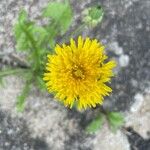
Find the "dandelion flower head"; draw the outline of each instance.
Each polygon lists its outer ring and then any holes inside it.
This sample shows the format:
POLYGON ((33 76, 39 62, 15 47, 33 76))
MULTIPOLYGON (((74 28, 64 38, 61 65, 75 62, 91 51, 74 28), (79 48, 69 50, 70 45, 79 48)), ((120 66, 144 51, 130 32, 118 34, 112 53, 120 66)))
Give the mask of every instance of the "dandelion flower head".
POLYGON ((102 104, 105 96, 110 94, 112 90, 107 84, 108 81, 109 83, 113 74, 112 70, 116 65, 115 61, 111 60, 112 61, 107 61, 107 56, 104 51, 104 46, 99 42, 96 39, 92 40, 88 38, 84 39, 79 35, 77 42, 72 39, 70 40, 70 44, 56 45, 54 54, 50 54, 46 57, 48 57, 48 61, 46 65, 46 72, 43 79, 46 81, 46 85, 49 92, 56 93, 55 98, 60 101, 64 103, 65 106, 72 107, 75 101, 78 109, 85 109, 88 107, 96 107, 97 104, 102 104))

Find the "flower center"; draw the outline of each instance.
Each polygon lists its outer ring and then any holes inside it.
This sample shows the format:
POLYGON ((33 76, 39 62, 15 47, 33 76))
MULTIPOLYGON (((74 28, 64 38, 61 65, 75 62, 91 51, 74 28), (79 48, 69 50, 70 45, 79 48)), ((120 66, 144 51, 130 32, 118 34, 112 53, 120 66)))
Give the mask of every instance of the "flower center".
POLYGON ((85 78, 84 71, 81 67, 75 65, 73 68, 72 73, 73 77, 79 79, 84 79, 85 78))

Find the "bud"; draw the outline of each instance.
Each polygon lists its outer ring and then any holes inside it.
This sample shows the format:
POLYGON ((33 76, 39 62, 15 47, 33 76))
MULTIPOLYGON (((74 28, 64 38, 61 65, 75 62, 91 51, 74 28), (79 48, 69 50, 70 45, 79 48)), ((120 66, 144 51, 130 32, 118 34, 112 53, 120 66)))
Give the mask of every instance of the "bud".
POLYGON ((83 18, 83 23, 84 21, 87 25, 88 26, 92 28, 96 27, 98 24, 99 23, 101 22, 103 18, 104 12, 101 6, 94 6, 86 9, 82 12, 83 18))

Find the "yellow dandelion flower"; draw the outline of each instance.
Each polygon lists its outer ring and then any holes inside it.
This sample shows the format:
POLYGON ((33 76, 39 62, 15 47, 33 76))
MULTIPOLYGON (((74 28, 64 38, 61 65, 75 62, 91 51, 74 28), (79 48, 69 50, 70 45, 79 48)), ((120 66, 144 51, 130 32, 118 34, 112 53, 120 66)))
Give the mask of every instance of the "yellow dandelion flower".
POLYGON ((55 50, 55 54, 48 55, 48 63, 46 64, 46 68, 47 72, 44 75, 43 81, 44 79, 47 83, 46 84, 48 91, 56 93, 55 98, 63 102, 65 106, 72 107, 75 101, 76 101, 78 109, 85 109, 88 107, 94 107, 98 104, 103 104, 103 97, 110 94, 109 93, 113 90, 105 84, 109 82, 113 74, 112 70, 116 65, 115 61, 111 61, 104 63, 107 58, 104 52, 104 47, 101 43, 96 40, 91 40, 88 38, 84 39, 80 36, 79 36, 77 44, 75 42, 72 38, 69 45, 63 44, 62 46, 56 45, 55 50))

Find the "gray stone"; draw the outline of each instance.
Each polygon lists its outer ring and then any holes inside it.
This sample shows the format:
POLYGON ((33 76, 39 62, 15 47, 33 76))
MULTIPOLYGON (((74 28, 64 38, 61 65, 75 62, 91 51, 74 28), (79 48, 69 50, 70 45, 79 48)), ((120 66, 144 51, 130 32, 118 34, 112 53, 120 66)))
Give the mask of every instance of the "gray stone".
POLYGON ((134 97, 135 101, 130 110, 132 112, 137 112, 139 110, 143 103, 144 99, 143 95, 139 93, 137 93, 134 97))
POLYGON ((109 44, 109 50, 110 50, 116 54, 116 55, 120 55, 123 54, 123 50, 122 47, 119 46, 117 42, 113 42, 109 44))
POLYGON ((124 135, 121 131, 117 131, 117 133, 112 133, 108 127, 106 123, 103 128, 97 133, 96 133, 95 137, 89 140, 88 142, 91 142, 93 144, 93 148, 91 149, 96 150, 130 150, 130 146, 127 139, 126 135, 124 135))
POLYGON ((138 133, 144 138, 146 139, 150 138, 149 136, 150 128, 150 94, 147 94, 143 97, 142 95, 138 94, 134 97, 136 97, 136 101, 135 102, 131 107, 131 112, 127 113, 126 118, 126 127, 133 127, 134 130, 138 133))

